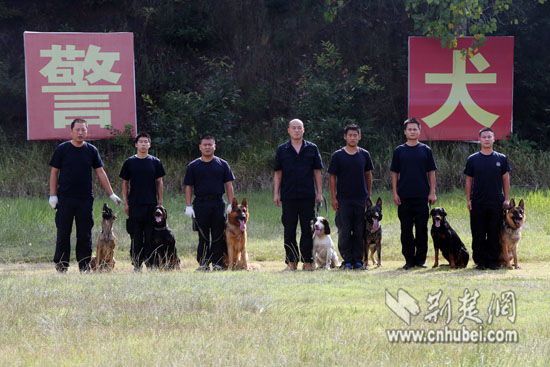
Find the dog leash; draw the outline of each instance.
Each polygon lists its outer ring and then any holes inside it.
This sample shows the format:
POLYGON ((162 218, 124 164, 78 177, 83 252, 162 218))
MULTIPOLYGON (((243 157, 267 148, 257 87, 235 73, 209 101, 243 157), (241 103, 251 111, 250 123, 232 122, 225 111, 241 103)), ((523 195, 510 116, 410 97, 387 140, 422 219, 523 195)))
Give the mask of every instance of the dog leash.
POLYGON ((323 197, 323 202, 316 202, 316 210, 315 217, 318 217, 319 215, 320 209, 323 205, 325 209, 325 217, 329 216, 328 215, 327 201, 325 196, 321 196, 323 197))

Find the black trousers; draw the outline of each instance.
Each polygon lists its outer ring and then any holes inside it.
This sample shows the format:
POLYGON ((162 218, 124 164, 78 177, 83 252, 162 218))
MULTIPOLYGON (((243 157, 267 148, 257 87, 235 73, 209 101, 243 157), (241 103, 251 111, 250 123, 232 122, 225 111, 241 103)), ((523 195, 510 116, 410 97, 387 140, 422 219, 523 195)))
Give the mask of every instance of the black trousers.
POLYGON ((59 197, 55 219, 57 230, 57 234, 56 247, 53 261, 58 269, 68 269, 70 260, 70 238, 72 230, 73 218, 76 225, 76 248, 75 246, 76 258, 80 270, 88 270, 92 252, 91 231, 94 224, 93 219, 93 198, 81 199, 59 197))
POLYGON ((284 200, 282 203, 282 215, 281 219, 284 229, 285 262, 288 264, 290 262, 298 263, 300 260, 305 263, 313 263, 312 250, 313 243, 310 222, 314 217, 314 208, 315 198, 310 199, 298 199, 284 200), (301 232, 299 247, 296 238, 296 231, 299 219, 301 232))
POLYGON ((470 223, 472 235, 472 258, 476 264, 486 266, 492 266, 497 264, 500 250, 499 235, 499 231, 503 216, 501 207, 479 207, 473 206, 470 212, 470 223))
POLYGON ((195 216, 195 221, 199 235, 199 241, 197 249, 197 260, 200 265, 207 265, 211 263, 214 265, 222 265, 223 261, 223 254, 226 250, 225 229, 225 204, 223 200, 210 200, 204 201, 194 200, 193 205, 195 216))
POLYGON ((428 249, 428 228, 429 210, 427 197, 417 199, 402 199, 401 203, 398 207, 398 216, 400 220, 401 228, 401 233, 402 253, 405 258, 407 264, 412 265, 421 265, 425 263, 428 249), (415 230, 415 235, 413 235, 413 226, 415 230))
POLYGON ((152 226, 153 217, 152 216, 155 205, 131 205, 129 209, 129 216, 126 222, 127 230, 131 239, 130 254, 133 266, 136 268, 141 268, 142 264, 150 257, 152 250, 151 246, 152 226))
POLYGON ((344 263, 349 263, 351 264, 362 263, 363 251, 363 240, 365 221, 364 214, 365 206, 360 203, 354 202, 339 201, 339 206, 336 215, 335 222, 338 228, 338 248, 344 263))

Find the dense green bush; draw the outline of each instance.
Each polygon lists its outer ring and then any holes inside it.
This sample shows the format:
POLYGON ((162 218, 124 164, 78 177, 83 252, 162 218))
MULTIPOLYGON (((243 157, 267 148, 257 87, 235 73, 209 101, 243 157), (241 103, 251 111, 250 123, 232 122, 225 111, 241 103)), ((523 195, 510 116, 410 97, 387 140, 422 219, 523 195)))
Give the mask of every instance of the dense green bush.
POLYGON ((369 114, 368 104, 374 94, 383 88, 375 82, 375 76, 370 71, 370 67, 366 65, 360 66, 357 71, 353 72, 343 65, 343 60, 337 48, 330 41, 322 41, 322 52, 315 56, 315 60, 312 65, 306 64, 301 77, 297 84, 297 101, 294 107, 296 113, 304 122, 308 131, 308 137, 317 143, 322 151, 331 151, 342 144, 343 128, 346 124, 354 123, 366 129, 369 121, 373 121, 373 116, 369 114))
POLYGON ((193 90, 189 91, 179 90, 169 91, 162 96, 159 102, 155 102, 148 94, 142 97, 148 105, 148 112, 154 144, 164 151, 169 152, 178 152, 184 155, 195 154, 198 143, 201 136, 208 133, 214 135, 218 144, 223 145, 230 142, 234 144, 233 134, 238 115, 233 111, 239 98, 240 91, 235 85, 231 75, 232 65, 225 60, 204 60, 209 69, 208 77, 201 90, 193 90))

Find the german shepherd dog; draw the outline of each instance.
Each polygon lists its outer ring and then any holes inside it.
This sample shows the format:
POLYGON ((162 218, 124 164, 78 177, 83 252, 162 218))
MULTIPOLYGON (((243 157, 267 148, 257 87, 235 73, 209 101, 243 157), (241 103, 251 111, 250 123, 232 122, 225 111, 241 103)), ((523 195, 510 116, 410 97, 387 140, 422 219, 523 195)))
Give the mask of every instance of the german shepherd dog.
POLYGON ((175 244, 175 239, 170 229, 166 224, 167 218, 167 210, 162 206, 156 206, 152 214, 153 228, 151 238, 151 254, 146 261, 146 265, 163 270, 180 270, 180 260, 177 254, 177 250, 175 244))
POLYGON ((318 267, 328 269, 341 266, 340 265, 336 251, 332 240, 330 236, 330 228, 328 220, 321 216, 312 219, 310 223, 313 235, 313 258, 318 267))
POLYGON ((523 198, 520 201, 517 207, 513 198, 512 198, 508 206, 504 210, 504 219, 501 227, 500 234, 501 253, 499 259, 499 265, 505 266, 509 269, 519 269, 517 254, 517 250, 518 244, 521 238, 521 232, 525 219, 525 208, 523 198), (513 258, 514 263, 513 268, 510 263, 513 258))
POLYGON ((380 223, 383 217, 382 210, 382 200, 379 196, 374 206, 369 197, 367 200, 365 214, 365 225, 363 243, 363 263, 365 267, 368 267, 368 263, 369 251, 370 253, 370 257, 374 265, 378 266, 382 266, 381 261, 381 251, 382 227, 380 223), (374 256, 375 252, 377 255, 377 260, 375 260, 374 256))
POLYGON ((469 254, 465 246, 457 234, 447 221, 446 218, 447 214, 443 208, 437 207, 431 210, 430 214, 432 218, 433 222, 431 229, 431 235, 433 240, 435 253, 435 260, 433 268, 437 268, 439 265, 439 251, 441 251, 442 255, 449 263, 451 268, 464 268, 467 266, 469 259, 469 254))
POLYGON ((249 217, 249 213, 247 203, 247 199, 243 198, 242 202, 239 206, 237 199, 233 198, 231 205, 231 212, 229 213, 225 232, 227 248, 227 256, 224 256, 225 264, 228 270, 239 269, 249 270, 246 248, 247 236, 246 227, 249 217))
POLYGON ((96 271, 113 271, 116 262, 114 258, 114 249, 116 245, 116 237, 112 231, 113 223, 118 218, 114 215, 112 210, 104 203, 102 214, 102 229, 98 239, 96 252, 96 256, 91 258, 90 265, 90 269, 96 271))

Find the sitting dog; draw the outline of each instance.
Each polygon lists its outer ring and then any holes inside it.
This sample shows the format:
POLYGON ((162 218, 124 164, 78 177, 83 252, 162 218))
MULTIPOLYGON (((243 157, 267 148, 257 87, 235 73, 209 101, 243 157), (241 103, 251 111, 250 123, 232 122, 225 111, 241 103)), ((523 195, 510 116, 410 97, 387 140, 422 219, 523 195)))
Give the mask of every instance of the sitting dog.
POLYGON ((335 250, 333 242, 330 236, 330 227, 327 219, 321 216, 312 219, 310 223, 313 235, 313 258, 318 267, 327 269, 338 267, 340 266, 338 256, 335 250))
POLYGON ((247 236, 246 227, 249 217, 249 213, 247 203, 247 199, 243 198, 242 202, 239 206, 237 199, 233 198, 231 205, 231 211, 228 216, 225 232, 227 248, 227 254, 225 254, 224 259, 226 268, 230 270, 237 269, 242 269, 249 270, 246 248, 247 236))
POLYGON ((171 231, 167 226, 167 210, 162 206, 156 206, 152 215, 153 225, 153 229, 151 237, 151 254, 146 261, 146 266, 153 268, 157 268, 161 270, 180 270, 180 260, 177 254, 177 250, 175 244, 175 239, 171 231))
POLYGON ((465 246, 457 234, 446 220, 446 211, 438 206, 430 211, 433 222, 431 229, 431 235, 433 240, 435 252, 435 260, 433 268, 437 268, 439 264, 439 249, 444 257, 449 263, 451 268, 464 268, 467 266, 469 259, 469 254, 465 246))
POLYGON ((499 265, 505 266, 509 269, 515 268, 519 269, 517 257, 517 250, 518 244, 521 238, 521 232, 525 219, 525 208, 523 199, 521 199, 517 207, 513 198, 512 198, 508 206, 504 210, 504 219, 501 227, 500 234, 501 253, 499 259, 499 265), (510 262, 513 257, 514 265, 512 268, 510 262))
POLYGON ((98 271, 113 271, 116 262, 114 258, 114 249, 116 245, 116 238, 112 230, 113 224, 117 217, 114 215, 112 210, 104 203, 102 214, 102 229, 98 239, 96 252, 96 256, 91 258, 90 265, 91 270, 98 271))
POLYGON ((363 263, 366 268, 368 265, 368 261, 369 253, 370 251, 370 257, 374 265, 381 266, 381 251, 382 229, 380 222, 383 218, 382 209, 382 200, 379 196, 374 206, 369 197, 367 200, 365 214, 365 226, 363 240, 363 263), (377 262, 374 257, 374 253, 377 253, 377 262))

